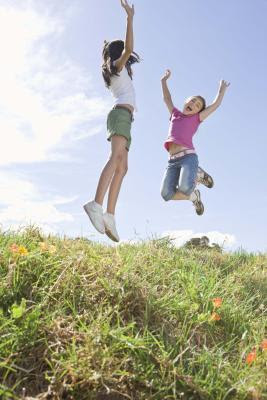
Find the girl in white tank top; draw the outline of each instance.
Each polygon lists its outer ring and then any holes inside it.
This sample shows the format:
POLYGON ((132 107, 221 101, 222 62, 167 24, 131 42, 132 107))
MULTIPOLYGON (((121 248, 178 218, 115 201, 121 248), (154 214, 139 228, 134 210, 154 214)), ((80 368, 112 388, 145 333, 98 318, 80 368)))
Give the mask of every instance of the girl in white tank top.
POLYGON ((111 153, 109 159, 103 169, 98 184, 94 200, 89 202, 84 205, 84 209, 88 215, 94 227, 102 234, 106 233, 108 237, 114 241, 119 242, 119 236, 116 228, 115 217, 115 209, 121 185, 128 168, 128 153, 131 142, 131 124, 133 120, 133 113, 136 109, 135 92, 132 81, 132 70, 131 65, 140 61, 139 57, 133 50, 133 29, 134 5, 130 6, 126 0, 121 0, 121 5, 126 12, 127 16, 127 20, 126 37, 125 42, 121 40, 116 40, 104 43, 102 73, 105 83, 114 98, 114 108, 109 112, 107 120, 108 140, 111 141, 111 153), (108 194, 107 210, 103 215, 103 210, 102 206, 107 190, 108 194))
POLYGON ((131 105, 136 111, 136 104, 135 91, 131 77, 129 75, 128 71, 126 67, 122 67, 124 68, 120 71, 119 76, 115 75, 114 74, 111 78, 111 82, 109 88, 115 100, 115 105, 122 104, 127 104, 131 105))

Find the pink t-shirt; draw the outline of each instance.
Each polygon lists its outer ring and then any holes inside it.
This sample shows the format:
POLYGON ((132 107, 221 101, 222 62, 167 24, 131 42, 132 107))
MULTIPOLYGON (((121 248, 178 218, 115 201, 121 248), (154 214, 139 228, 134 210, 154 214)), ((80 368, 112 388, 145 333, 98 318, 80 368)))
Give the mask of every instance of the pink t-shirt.
POLYGON ((200 123, 199 113, 191 115, 186 115, 174 107, 170 119, 170 126, 168 135, 167 139, 164 144, 164 147, 169 151, 169 143, 175 143, 183 146, 189 149, 194 149, 193 142, 192 144, 192 139, 197 130, 200 123))

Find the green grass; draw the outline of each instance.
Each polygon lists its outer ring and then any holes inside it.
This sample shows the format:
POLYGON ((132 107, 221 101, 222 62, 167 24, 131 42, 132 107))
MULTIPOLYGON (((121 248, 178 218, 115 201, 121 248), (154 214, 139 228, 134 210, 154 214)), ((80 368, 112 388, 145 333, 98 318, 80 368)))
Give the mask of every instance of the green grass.
POLYGON ((166 240, 153 240, 137 245, 123 244, 117 247, 108 247, 82 239, 62 239, 50 236, 46 238, 37 228, 29 228, 25 231, 15 233, 9 232, 0 234, 0 398, 4 400, 29 398, 47 399, 108 400, 131 399, 135 400, 200 399, 214 400, 241 399, 267 399, 267 350, 263 351, 260 345, 266 336, 267 292, 267 255, 243 253, 223 254, 215 250, 176 249, 166 240), (249 365, 245 358, 254 348, 256 352, 256 359, 249 365), (211 300, 218 297, 222 299, 222 306, 215 310, 211 300), (17 248, 11 249, 12 244, 25 247, 29 252, 24 255, 19 253, 17 248), (221 319, 215 322, 210 316, 216 311, 221 319), (41 249, 40 242, 46 242, 46 249, 41 249))

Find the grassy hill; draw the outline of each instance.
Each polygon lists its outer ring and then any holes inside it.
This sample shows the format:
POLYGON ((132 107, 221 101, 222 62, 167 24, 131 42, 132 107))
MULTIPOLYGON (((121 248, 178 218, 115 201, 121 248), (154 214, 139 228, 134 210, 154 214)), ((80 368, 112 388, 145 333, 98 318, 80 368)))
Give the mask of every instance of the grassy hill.
POLYGON ((222 254, 216 250, 175 249, 168 240, 154 240, 137 245, 123 244, 117 247, 108 247, 82 239, 71 240, 44 236, 38 229, 29 228, 22 233, 0 233, 0 399, 47 399, 108 400, 131 399, 135 400, 200 399, 220 400, 235 399, 267 399, 267 333, 267 256, 242 253, 222 254))

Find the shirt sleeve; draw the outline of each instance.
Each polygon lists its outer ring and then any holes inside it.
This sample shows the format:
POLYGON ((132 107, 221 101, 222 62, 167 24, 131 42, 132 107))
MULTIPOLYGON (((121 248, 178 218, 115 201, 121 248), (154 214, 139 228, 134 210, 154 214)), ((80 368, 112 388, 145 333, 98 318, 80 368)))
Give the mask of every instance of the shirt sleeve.
POLYGON ((175 106, 172 111, 171 117, 172 116, 176 117, 182 114, 180 110, 178 110, 175 106))

